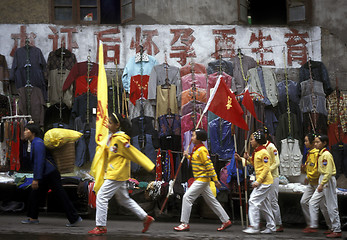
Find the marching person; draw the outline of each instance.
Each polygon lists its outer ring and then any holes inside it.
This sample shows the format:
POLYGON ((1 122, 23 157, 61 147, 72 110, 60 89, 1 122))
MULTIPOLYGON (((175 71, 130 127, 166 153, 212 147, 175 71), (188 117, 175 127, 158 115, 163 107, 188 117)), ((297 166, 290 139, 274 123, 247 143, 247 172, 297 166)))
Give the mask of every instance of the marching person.
POLYGON ((266 142, 265 146, 270 156, 270 170, 273 180, 273 184, 271 184, 270 191, 268 195, 268 198, 270 202, 276 226, 276 232, 283 232, 284 230, 282 224, 280 208, 278 202, 279 180, 279 167, 280 163, 278 151, 276 147, 270 140, 271 139, 272 139, 269 134, 267 127, 264 126, 264 130, 265 138, 267 139, 266 142))
POLYGON ((236 152, 235 155, 235 160, 244 162, 243 163, 244 166, 246 161, 251 164, 254 165, 254 169, 256 174, 256 180, 252 184, 253 190, 250 196, 249 203, 249 210, 248 212, 249 216, 250 226, 246 229, 242 231, 248 234, 255 234, 257 233, 270 234, 276 231, 276 227, 268 196, 270 192, 271 187, 273 180, 270 170, 270 156, 264 145, 266 141, 263 131, 255 131, 250 137, 250 143, 254 150, 252 157, 249 157, 248 153, 244 154, 245 158, 241 158, 236 152), (267 222, 266 229, 260 232, 259 228, 260 218, 260 211, 267 222))
POLYGON ((318 186, 309 201, 309 209, 311 221, 310 228, 306 233, 313 233, 318 231, 318 225, 319 207, 322 201, 326 200, 326 205, 328 210, 328 214, 331 222, 331 232, 326 235, 327 238, 338 238, 342 237, 341 229, 341 225, 339 215, 337 199, 336 186, 336 177, 335 179, 336 169, 335 164, 333 158, 331 154, 327 149, 329 142, 328 136, 322 135, 315 138, 315 147, 319 150, 318 165, 319 178, 318 182, 318 186))
POLYGON ((57 168, 51 155, 47 152, 43 141, 40 137, 42 132, 38 125, 29 122, 25 127, 24 134, 25 139, 31 142, 30 155, 31 164, 33 169, 33 179, 30 192, 28 206, 28 219, 21 221, 24 224, 38 224, 39 222, 38 218, 39 214, 39 199, 47 192, 50 187, 55 192, 56 192, 64 208, 67 217, 70 222, 65 225, 68 227, 73 227, 78 225, 83 220, 78 214, 62 185, 61 176, 57 168))
POLYGON ((213 194, 210 187, 210 182, 212 178, 217 188, 221 188, 221 184, 219 181, 212 162, 209 155, 208 151, 202 142, 207 140, 207 132, 203 129, 196 129, 192 135, 192 143, 196 146, 194 146, 191 157, 186 150, 184 153, 185 157, 190 160, 192 166, 193 174, 195 180, 183 196, 181 218, 181 224, 173 229, 176 231, 190 231, 189 220, 191 211, 193 203, 199 196, 201 194, 208 205, 219 218, 222 223, 221 227, 216 230, 219 231, 223 231, 231 226, 232 224, 229 217, 221 205, 213 194))
MULTIPOLYGON (((309 201, 318 186, 319 173, 318 170, 318 164, 319 150, 315 146, 315 135, 312 133, 308 133, 304 139, 304 144, 308 150, 305 163, 303 166, 303 169, 306 173, 305 184, 307 184, 305 191, 302 196, 300 202, 304 216, 307 226, 303 231, 305 233, 310 231, 310 226, 311 218, 310 220, 309 201)), ((329 217, 327 208, 325 200, 320 202, 320 207, 321 211, 330 230, 324 233, 328 234, 331 233, 331 222, 329 217)))
POLYGON ((129 195, 126 181, 130 178, 131 166, 131 160, 144 167, 144 169, 150 172, 154 170, 155 166, 152 161, 130 144, 130 137, 131 125, 127 118, 122 117, 119 113, 113 113, 109 118, 109 129, 112 134, 110 135, 106 149, 108 153, 105 177, 105 180, 97 194, 96 205, 96 227, 88 232, 89 234, 96 235, 101 235, 107 233, 107 226, 106 228, 107 219, 108 201, 115 195, 116 198, 119 204, 131 210, 138 218, 143 220, 143 226, 142 233, 146 232, 151 224, 154 220, 154 218, 148 215, 129 195))

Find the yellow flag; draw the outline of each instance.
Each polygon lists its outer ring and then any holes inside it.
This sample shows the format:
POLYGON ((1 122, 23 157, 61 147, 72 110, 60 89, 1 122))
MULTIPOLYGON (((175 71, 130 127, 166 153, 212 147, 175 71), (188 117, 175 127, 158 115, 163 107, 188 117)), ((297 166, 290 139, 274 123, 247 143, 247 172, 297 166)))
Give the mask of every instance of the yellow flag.
POLYGON ((104 66, 103 45, 100 40, 99 49, 99 66, 98 73, 97 94, 97 98, 98 102, 97 107, 96 130, 95 139, 97 145, 95 154, 91 168, 90 174, 95 178, 94 191, 97 193, 104 181, 105 168, 106 156, 107 158, 106 148, 109 130, 108 129, 108 100, 107 81, 106 74, 104 66))

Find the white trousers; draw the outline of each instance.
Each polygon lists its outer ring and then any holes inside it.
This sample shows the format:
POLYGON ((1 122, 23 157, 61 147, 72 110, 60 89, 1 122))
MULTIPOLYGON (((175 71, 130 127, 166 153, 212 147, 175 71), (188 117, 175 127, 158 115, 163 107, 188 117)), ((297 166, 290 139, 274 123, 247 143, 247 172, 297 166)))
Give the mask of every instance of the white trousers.
MULTIPOLYGON (((313 185, 309 184, 306 187, 305 192, 304 192, 300 201, 303 213, 307 226, 310 226, 311 223, 309 207, 309 202, 315 191, 317 187, 317 185, 313 185)), ((329 217, 327 208, 325 198, 321 201, 319 206, 322 213, 327 224, 330 230, 332 228, 330 219, 329 217)))
POLYGON ((250 225, 254 228, 259 229, 260 217, 260 211, 264 217, 267 223, 265 227, 273 231, 276 231, 276 225, 275 225, 273 213, 270 206, 270 201, 268 197, 268 196, 270 192, 271 184, 265 185, 266 184, 262 184, 256 188, 254 188, 250 196, 249 203, 249 210, 248 212, 250 225))
MULTIPOLYGON (((321 202, 325 200, 328 212, 329 217, 331 222, 331 230, 334 232, 341 232, 341 225, 339 215, 337 199, 336 186, 336 180, 335 176, 332 176, 321 192, 315 191, 313 195, 309 201, 309 209, 311 221, 311 228, 318 228, 319 209, 321 202)), ((323 175, 319 176, 319 182, 321 182, 323 175)))
POLYGON ((273 179, 273 184, 271 184, 270 190, 268 196, 269 202, 270 200, 270 205, 272 210, 276 226, 277 225, 282 225, 281 215, 280 208, 278 202, 279 181, 279 179, 278 177, 273 179))
POLYGON ((112 198, 114 194, 117 200, 120 205, 125 207, 132 211, 139 219, 144 220, 147 214, 134 200, 129 197, 128 189, 127 189, 125 181, 117 181, 105 179, 103 184, 97 194, 96 203, 96 226, 106 226, 107 221, 108 201, 112 198))
POLYGON ((192 206, 194 202, 200 195, 201 194, 207 204, 219 218, 223 223, 228 221, 229 217, 219 202, 213 194, 210 187, 210 182, 194 181, 192 185, 190 186, 186 192, 183 197, 182 205, 181 222, 184 223, 188 224, 191 212, 192 206))

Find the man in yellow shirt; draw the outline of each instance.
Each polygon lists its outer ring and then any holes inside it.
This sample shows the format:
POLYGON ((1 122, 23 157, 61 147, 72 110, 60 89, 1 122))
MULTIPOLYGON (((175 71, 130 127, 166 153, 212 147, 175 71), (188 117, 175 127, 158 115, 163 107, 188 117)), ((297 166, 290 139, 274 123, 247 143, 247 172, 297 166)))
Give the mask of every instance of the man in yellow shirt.
POLYGON ((317 232, 318 230, 318 216, 320 203, 325 200, 327 205, 328 213, 331 222, 332 228, 332 232, 326 235, 326 237, 331 238, 338 238, 342 237, 341 229, 341 225, 339 215, 337 199, 336 186, 336 180, 335 176, 336 172, 336 169, 333 158, 331 154, 326 148, 329 142, 328 136, 322 135, 315 138, 315 144, 316 148, 320 151, 318 161, 318 171, 320 175, 318 182, 318 186, 309 202, 309 207, 311 222, 311 229, 310 233, 317 232))
POLYGON ((261 232, 265 234, 270 234, 276 231, 276 227, 268 196, 273 180, 270 170, 270 156, 264 145, 266 141, 263 131, 256 131, 251 135, 250 139, 250 143, 254 151, 252 157, 248 157, 248 153, 245 153, 245 158, 241 158, 236 152, 235 155, 235 160, 242 161, 244 166, 246 161, 251 164, 254 165, 254 169, 256 174, 256 181, 252 183, 253 190, 250 196, 249 203, 249 218, 250 226, 246 229, 242 231, 248 234, 255 234, 260 232, 259 225, 260 221, 260 213, 261 211, 267 223, 266 225, 266 229, 261 232))

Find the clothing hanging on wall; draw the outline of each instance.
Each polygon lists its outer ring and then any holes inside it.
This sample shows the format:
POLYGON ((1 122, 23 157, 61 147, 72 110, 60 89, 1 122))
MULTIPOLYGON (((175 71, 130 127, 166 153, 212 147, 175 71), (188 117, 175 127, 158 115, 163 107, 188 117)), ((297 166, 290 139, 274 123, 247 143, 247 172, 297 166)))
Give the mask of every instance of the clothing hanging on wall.
POLYGON ((195 87, 202 89, 206 89, 207 87, 207 76, 204 74, 190 73, 183 76, 181 77, 182 87, 182 92, 191 88, 193 83, 195 83, 195 87))
POLYGON ((302 65, 299 70, 299 81, 300 83, 309 79, 315 80, 323 83, 324 91, 326 95, 329 95, 333 90, 331 86, 328 72, 325 66, 322 62, 309 60, 309 61, 302 65))
POLYGON ((89 89, 91 93, 96 95, 97 91, 98 69, 99 68, 98 64, 89 61, 85 61, 83 62, 79 62, 75 64, 72 68, 63 85, 63 92, 67 91, 70 87, 72 84, 74 87, 74 96, 76 97, 83 94, 87 92, 89 86, 89 89))
POLYGON ((219 73, 224 72, 229 75, 232 76, 233 74, 233 66, 231 61, 227 61, 223 59, 217 59, 219 60, 212 61, 208 63, 207 70, 207 74, 210 75, 214 73, 219 73))
POLYGON ((184 66, 180 68, 180 73, 181 79, 184 76, 193 72, 197 74, 205 74, 207 73, 206 69, 204 65, 199 63, 193 63, 189 62, 184 66))
POLYGON ((48 97, 50 105, 60 102, 61 98, 63 103, 65 103, 70 109, 72 106, 73 91, 73 87, 71 84, 70 88, 63 93, 63 85, 71 70, 77 61, 75 54, 64 48, 60 48, 56 50, 49 53, 47 61, 46 79, 48 79, 48 97))
POLYGON ((174 66, 169 65, 165 63, 162 64, 156 65, 155 65, 152 70, 150 74, 150 77, 148 85, 148 99, 153 100, 155 100, 157 96, 156 89, 157 86, 162 85, 166 83, 166 76, 168 79, 168 84, 173 85, 175 85, 176 89, 176 96, 178 105, 180 105, 180 97, 179 97, 182 91, 180 73, 179 68, 174 66))
POLYGON ((19 100, 18 103, 18 114, 23 115, 29 115, 27 105, 30 104, 32 120, 41 127, 44 126, 44 119, 45 113, 46 103, 42 94, 42 92, 39 88, 35 87, 32 87, 30 101, 30 103, 27 103, 28 95, 27 88, 23 87, 18 89, 19 100))
POLYGON ((178 105, 176 95, 176 89, 175 85, 170 85, 170 87, 165 89, 164 90, 161 86, 157 86, 157 95, 156 114, 156 120, 160 116, 167 114, 177 114, 178 112, 178 105))
POLYGON ((278 101, 277 84, 277 79, 275 74, 272 69, 259 66, 255 68, 253 68, 248 70, 247 75, 248 77, 249 75, 249 89, 251 92, 255 92, 260 94, 264 97, 263 101, 267 106, 272 105, 273 107, 277 106, 278 101))
POLYGON ((280 169, 281 175, 288 176, 298 176, 301 174, 302 156, 300 149, 299 142, 297 139, 291 139, 287 138, 281 140, 281 144, 280 163, 280 169))
POLYGON ((28 53, 26 46, 18 48, 15 52, 13 59, 12 67, 10 73, 10 81, 14 81, 17 89, 27 86, 27 80, 30 80, 29 84, 40 89, 45 102, 47 101, 47 85, 44 74, 46 70, 46 62, 44 57, 40 49, 36 47, 32 46, 28 46, 28 53), (29 71, 29 76, 26 75, 29 71))
POLYGON ((257 65, 256 61, 251 57, 244 55, 240 56, 236 56, 231 59, 231 60, 233 67, 233 80, 235 83, 235 89, 232 90, 236 93, 234 94, 238 94, 242 93, 246 85, 248 80, 247 77, 247 71, 252 68, 255 68, 257 65))

